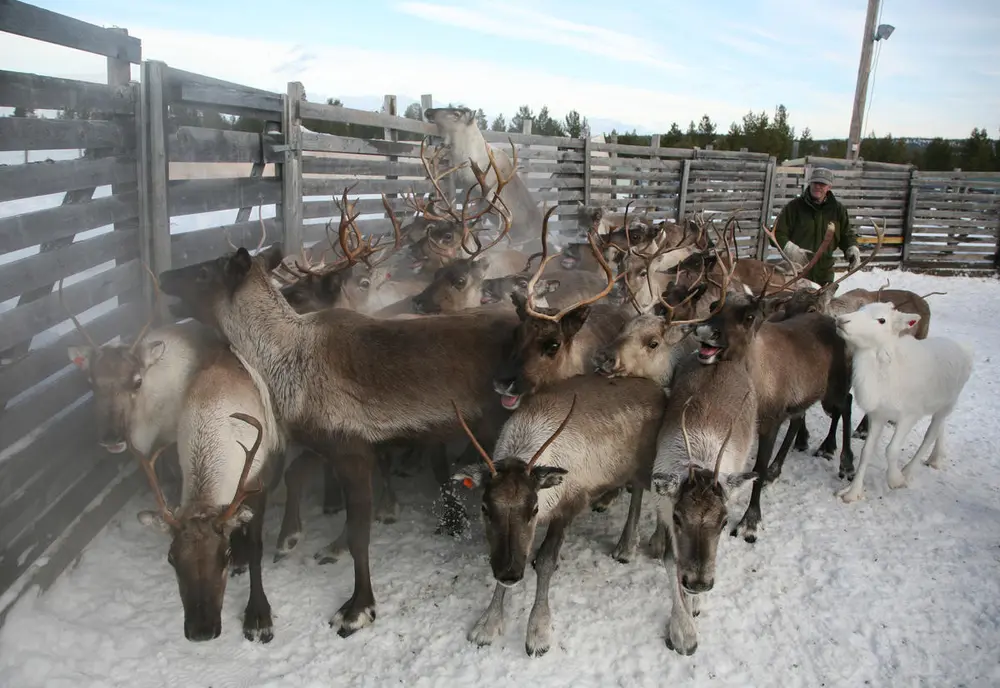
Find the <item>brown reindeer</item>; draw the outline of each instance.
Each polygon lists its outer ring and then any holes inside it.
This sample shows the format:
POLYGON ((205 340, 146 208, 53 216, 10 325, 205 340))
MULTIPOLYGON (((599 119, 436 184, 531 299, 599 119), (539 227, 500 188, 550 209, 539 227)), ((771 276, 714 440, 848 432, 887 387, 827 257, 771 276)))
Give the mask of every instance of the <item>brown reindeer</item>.
MULTIPOLYGON (((396 320, 379 320, 346 310, 328 309, 305 315, 295 313, 268 278, 268 271, 282 259, 280 248, 274 246, 255 258, 243 249, 216 259, 161 274, 162 290, 183 300, 201 321, 218 328, 247 362, 261 375, 272 396, 276 415, 291 439, 309 447, 333 461, 347 496, 348 546, 355 565, 355 590, 330 621, 344 637, 374 622, 375 600, 369 573, 369 545, 371 518, 371 473, 374 460, 373 443, 399 438, 455 437, 461 432, 447 400, 454 399, 464 417, 483 423, 501 409, 491 388, 492 374, 502 359, 518 319, 512 313, 476 309, 460 314, 396 320)), ((357 215, 352 211, 345 192, 340 234, 348 249, 343 253, 357 263, 370 249, 362 240, 351 240, 357 215)), ((499 184, 481 201, 507 219, 493 245, 503 238, 510 222, 494 195, 499 184)), ((471 221, 475 203, 464 204, 462 218, 471 221)), ((463 235, 473 235, 468 225, 463 225, 463 235)))
POLYGON ((590 372, 593 353, 616 334, 629 318, 621 308, 596 303, 610 292, 614 284, 614 273, 600 252, 592 234, 590 238, 593 252, 599 259, 605 272, 607 286, 597 294, 559 309, 536 307, 533 302, 535 286, 546 266, 560 254, 548 255, 547 234, 548 219, 557 207, 553 206, 545 215, 542 232, 542 255, 539 266, 528 283, 525 298, 516 292, 511 295, 520 323, 514 336, 508 358, 497 368, 493 386, 506 409, 515 410, 523 398, 555 382, 572 376, 590 372))
MULTIPOLYGON (((482 519, 489 548, 489 561, 496 584, 491 602, 467 636, 470 641, 480 645, 490 644, 503 633, 505 592, 523 579, 538 525, 547 525, 546 535, 533 560, 537 578, 534 603, 529 616, 525 645, 528 656, 541 656, 551 645, 551 616, 549 608, 549 588, 567 530, 574 518, 600 496, 629 484, 648 489, 657 436, 667 399, 655 383, 637 378, 610 381, 594 376, 578 376, 561 381, 531 396, 505 423, 493 451, 496 462, 477 444, 485 462, 455 475, 468 487, 483 486, 482 519)), ((627 521, 612 556, 624 563, 634 556, 643 489, 634 489, 627 521)))
MULTIPOLYGON (((731 294, 722 310, 694 329, 699 344, 698 359, 703 365, 713 365, 720 361, 734 361, 748 367, 757 399, 759 428, 757 457, 754 470, 762 479, 754 485, 749 506, 742 520, 730 533, 735 537, 739 531, 747 542, 754 543, 761 516, 760 497, 764 477, 775 478, 768 471, 778 430, 786 420, 804 416, 805 411, 818 400, 832 417, 831 428, 823 444, 836 448, 836 425, 842 416, 845 420, 841 465, 854 465, 849 435, 851 405, 849 360, 844 342, 837 334, 834 319, 818 313, 807 314, 779 322, 767 322, 773 305, 764 291, 760 296, 731 294)), ((828 229, 824 242, 800 275, 806 275, 832 238, 832 229, 828 229)), ((774 460, 779 468, 784 459, 782 454, 774 460)), ((790 424, 788 434, 794 434, 795 424, 790 424)))

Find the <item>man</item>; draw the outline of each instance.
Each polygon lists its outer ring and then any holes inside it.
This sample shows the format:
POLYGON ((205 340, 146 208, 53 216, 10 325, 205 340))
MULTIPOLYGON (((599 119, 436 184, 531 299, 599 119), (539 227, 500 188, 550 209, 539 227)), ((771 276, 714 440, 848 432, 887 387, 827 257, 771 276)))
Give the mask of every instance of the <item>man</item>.
POLYGON ((786 205, 778 215, 775 225, 775 237, 787 256, 801 266, 805 265, 822 242, 829 222, 833 222, 835 226, 834 236, 825 253, 805 277, 824 286, 834 280, 834 249, 839 247, 852 269, 860 262, 860 254, 855 233, 851 226, 847 210, 831 191, 834 180, 832 170, 816 166, 811 172, 805 191, 786 205))

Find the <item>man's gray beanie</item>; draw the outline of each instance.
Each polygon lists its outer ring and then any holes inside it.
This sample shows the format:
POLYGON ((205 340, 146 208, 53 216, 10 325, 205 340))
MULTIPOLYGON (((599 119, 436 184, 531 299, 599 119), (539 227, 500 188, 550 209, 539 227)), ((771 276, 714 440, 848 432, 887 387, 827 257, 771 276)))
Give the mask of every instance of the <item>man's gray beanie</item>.
POLYGON ((833 186, 834 182, 834 177, 833 172, 829 169, 821 167, 817 167, 812 169, 807 183, 817 182, 833 186))

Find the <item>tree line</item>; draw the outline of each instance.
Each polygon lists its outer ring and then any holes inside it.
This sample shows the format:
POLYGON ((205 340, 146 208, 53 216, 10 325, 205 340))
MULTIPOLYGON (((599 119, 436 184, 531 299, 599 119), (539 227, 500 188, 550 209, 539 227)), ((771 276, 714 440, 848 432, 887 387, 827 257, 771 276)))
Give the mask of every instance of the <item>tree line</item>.
MULTIPOLYGON (((705 113, 698 122, 691 121, 684 130, 675 121, 667 132, 660 134, 660 146, 685 149, 694 147, 765 153, 775 156, 779 161, 812 155, 843 159, 847 149, 846 139, 814 140, 807 126, 797 137, 786 107, 780 104, 773 113, 749 111, 725 132, 705 113)), ((861 140, 860 156, 867 161, 912 164, 923 170, 945 171, 957 168, 967 171, 1000 171, 1000 139, 992 139, 986 129, 976 127, 966 139, 920 139, 870 134, 861 140)), ((509 120, 501 112, 490 121, 483 109, 477 109, 475 115, 479 129, 497 132, 521 133, 525 120, 532 120, 532 134, 579 138, 589 127, 587 119, 574 109, 561 118, 553 117, 548 107, 543 105, 536 114, 530 106, 522 104, 509 120)), ((170 104, 168 111, 168 127, 191 126, 257 132, 264 131, 264 122, 251 117, 224 115, 214 111, 170 104)), ((367 139, 382 138, 384 128, 350 123, 304 120, 303 125, 314 132, 367 139)), ((619 144, 651 146, 652 135, 612 130, 606 136, 616 136, 619 144)), ((57 112, 60 119, 100 119, 100 113, 67 109, 57 112)), ((422 120, 421 103, 413 102, 404 109, 403 117, 422 120)), ((32 109, 15 108, 12 117, 37 117, 32 109)), ((400 131, 397 137, 402 141, 418 141, 421 135, 400 131)), ((339 99, 327 98, 326 104, 343 106, 339 99)))

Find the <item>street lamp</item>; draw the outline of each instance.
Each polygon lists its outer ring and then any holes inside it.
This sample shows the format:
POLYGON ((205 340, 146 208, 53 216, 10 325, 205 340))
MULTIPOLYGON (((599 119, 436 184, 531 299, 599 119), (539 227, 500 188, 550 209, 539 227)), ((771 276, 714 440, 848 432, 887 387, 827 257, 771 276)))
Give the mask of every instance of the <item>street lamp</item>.
POLYGON ((879 7, 880 0, 868 0, 868 7, 863 35, 861 56, 856 84, 856 88, 845 158, 849 161, 855 161, 859 157, 862 122, 871 66, 873 47, 877 41, 888 39, 895 29, 893 25, 883 24, 875 25, 879 7))
POLYGON ((889 38, 895 29, 895 27, 891 25, 887 24, 880 24, 877 28, 874 36, 874 40, 877 41, 889 38))

